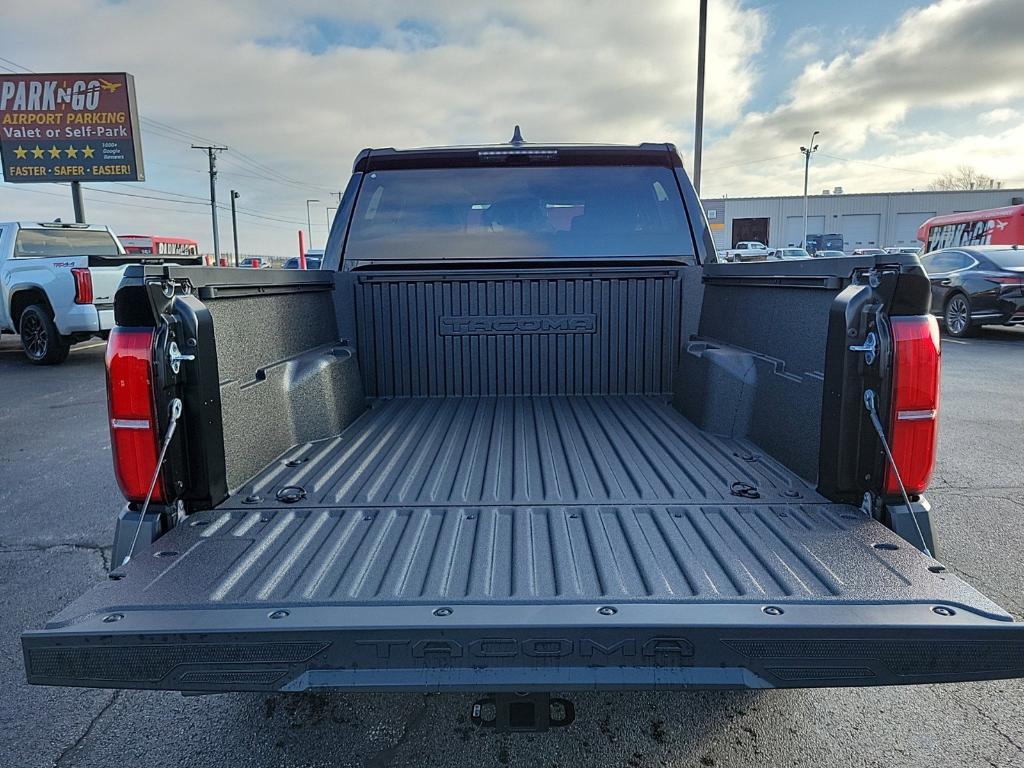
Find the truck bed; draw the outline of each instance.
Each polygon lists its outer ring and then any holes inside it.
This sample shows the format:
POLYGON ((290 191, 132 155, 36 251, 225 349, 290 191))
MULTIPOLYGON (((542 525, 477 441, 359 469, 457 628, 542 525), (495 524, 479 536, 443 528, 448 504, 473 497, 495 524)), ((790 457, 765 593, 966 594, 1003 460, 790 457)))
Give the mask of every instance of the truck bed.
POLYGON ((598 505, 640 503, 711 503, 823 501, 813 488, 748 442, 712 435, 698 429, 669 404, 666 396, 531 396, 511 397, 402 398, 377 400, 348 428, 336 438, 294 446, 229 501, 228 506, 241 506, 245 497, 261 496, 260 506, 279 505, 275 495, 285 486, 301 487, 306 495, 301 506, 364 505, 598 505))
POLYGON ((999 607, 853 506, 826 503, 809 485, 744 441, 724 439, 698 430, 659 396, 380 399, 336 438, 294 446, 219 509, 195 514, 127 564, 122 578, 99 586, 23 641, 31 682, 192 690, 306 688, 486 689, 870 684, 1000 676, 1023 663, 1021 642, 993 639, 992 626, 1014 626, 999 607))

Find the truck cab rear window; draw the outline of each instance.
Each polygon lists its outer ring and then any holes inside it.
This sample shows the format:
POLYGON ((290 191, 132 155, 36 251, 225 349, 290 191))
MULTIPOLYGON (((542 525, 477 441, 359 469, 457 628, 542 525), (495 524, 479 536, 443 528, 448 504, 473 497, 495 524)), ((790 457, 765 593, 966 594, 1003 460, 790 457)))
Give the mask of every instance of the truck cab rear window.
POLYGON ((670 168, 654 166, 550 166, 396 170, 370 172, 362 182, 344 255, 347 262, 414 261, 564 258, 679 257, 694 254, 683 205, 674 176, 670 168))
POLYGON ((98 256, 116 256, 121 254, 113 235, 107 231, 49 228, 21 228, 18 232, 15 243, 14 257, 65 257, 93 255, 98 256))

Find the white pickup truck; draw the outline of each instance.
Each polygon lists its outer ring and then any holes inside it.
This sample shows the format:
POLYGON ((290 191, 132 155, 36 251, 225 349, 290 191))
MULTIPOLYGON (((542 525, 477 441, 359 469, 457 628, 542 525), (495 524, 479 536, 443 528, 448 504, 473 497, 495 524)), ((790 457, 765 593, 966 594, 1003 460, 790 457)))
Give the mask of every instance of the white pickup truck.
POLYGON ((742 262, 763 260, 768 256, 770 249, 764 244, 758 241, 739 241, 735 248, 728 249, 719 253, 724 261, 735 262, 742 262))
POLYGON ((133 263, 173 263, 199 265, 198 257, 143 257, 127 254, 110 227, 59 222, 23 222, 0 222, 0 332, 20 333, 24 353, 32 363, 42 365, 58 364, 65 360, 72 344, 96 335, 105 337, 114 324, 114 295, 127 265, 133 263))

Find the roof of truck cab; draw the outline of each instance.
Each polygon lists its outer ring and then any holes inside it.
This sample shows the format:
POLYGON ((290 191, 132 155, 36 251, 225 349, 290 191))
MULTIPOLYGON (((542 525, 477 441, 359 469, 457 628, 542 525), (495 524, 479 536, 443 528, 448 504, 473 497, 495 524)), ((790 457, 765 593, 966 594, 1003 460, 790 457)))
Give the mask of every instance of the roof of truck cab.
POLYGON ((56 229, 60 228, 99 231, 111 231, 109 226, 105 225, 91 224, 77 224, 73 222, 35 221, 10 221, 4 222, 0 221, 0 227, 13 225, 22 228, 49 228, 56 229))
POLYGON ((674 145, 670 143, 644 143, 636 145, 601 144, 536 144, 520 143, 414 148, 410 149, 380 148, 367 148, 360 151, 353 164, 353 172, 393 169, 473 167, 502 164, 535 165, 555 163, 577 165, 600 164, 633 165, 659 165, 669 167, 682 167, 682 161, 674 145))

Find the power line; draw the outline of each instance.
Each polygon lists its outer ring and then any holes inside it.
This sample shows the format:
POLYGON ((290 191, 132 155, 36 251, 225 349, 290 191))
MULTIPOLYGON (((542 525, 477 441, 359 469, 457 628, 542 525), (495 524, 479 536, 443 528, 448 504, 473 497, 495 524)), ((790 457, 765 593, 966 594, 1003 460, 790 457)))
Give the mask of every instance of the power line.
POLYGON ((725 169, 735 167, 761 163, 768 162, 784 158, 789 158, 793 156, 793 153, 787 153, 775 156, 739 162, 720 166, 706 167, 702 170, 707 171, 725 169))
POLYGON ((943 174, 919 170, 900 168, 867 161, 840 157, 822 152, 823 156, 840 161, 870 166, 890 170, 907 173, 933 176, 940 176, 943 174))
MULTIPOLYGON (((140 122, 147 124, 149 130, 159 137, 185 145, 191 142, 202 142, 209 145, 218 145, 216 141, 206 137, 145 116, 140 116, 140 122)), ((239 156, 246 165, 260 174, 252 177, 269 181, 296 186, 301 188, 331 191, 329 187, 302 182, 288 177, 271 167, 236 149, 235 154, 239 156)), ((27 73, 33 73, 32 69, 0 56, 0 60, 27 73)), ((19 74, 13 70, 7 70, 15 74, 19 74)))
MULTIPOLYGON (((193 209, 182 209, 115 201, 106 201, 102 204, 111 206, 150 210, 165 213, 169 211, 176 213, 198 215, 206 215, 205 212, 193 209)), ((270 224, 263 224, 253 223, 253 226, 262 226, 270 228, 292 230, 294 225, 300 225, 304 223, 297 220, 287 220, 249 213, 238 210, 239 215, 245 215, 256 219, 274 222, 282 222, 288 226, 274 223, 270 224)), ((65 199, 65 195, 38 189, 29 189, 22 186, 11 185, 0 187, 0 191, 9 190, 33 194, 37 194, 65 199)), ((106 194, 125 194, 89 187, 90 191, 106 194)), ((187 204, 183 201, 169 200, 165 202, 187 204)), ((227 206, 219 204, 218 208, 222 210, 228 210, 227 206)), ((204 202, 200 204, 204 206, 208 204, 204 202)))

